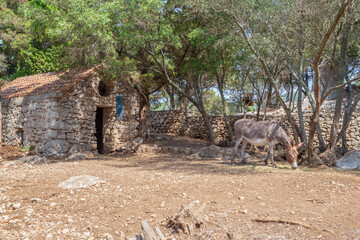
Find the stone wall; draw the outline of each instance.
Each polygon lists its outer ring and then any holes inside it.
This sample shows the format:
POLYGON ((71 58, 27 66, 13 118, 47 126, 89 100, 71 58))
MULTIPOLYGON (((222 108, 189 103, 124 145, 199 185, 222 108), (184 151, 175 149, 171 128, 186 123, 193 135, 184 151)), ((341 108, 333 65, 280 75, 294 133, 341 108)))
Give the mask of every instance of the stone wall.
MULTIPOLYGON (((154 111, 150 113, 149 122, 150 131, 153 133, 173 133, 178 135, 187 136, 194 138, 209 139, 209 134, 204 124, 202 117, 189 112, 183 113, 176 111, 154 111)), ((360 149, 360 107, 358 106, 357 111, 354 112, 350 125, 347 131, 347 143, 350 148, 360 149)), ((334 109, 333 103, 324 105, 321 110, 320 121, 320 125, 325 141, 328 142, 334 109)), ((221 144, 229 144, 229 136, 226 130, 224 120, 222 116, 209 116, 217 137, 217 142, 221 144)), ((292 134, 289 122, 288 122, 284 113, 279 111, 266 114, 266 120, 277 122, 290 134, 292 134)), ((232 132, 235 121, 244 118, 244 114, 228 116, 229 123, 232 127, 232 132)), ((304 111, 304 120, 305 128, 308 132, 310 117, 312 114, 310 111, 304 111)), ((256 119, 256 113, 247 113, 246 118, 252 119, 256 119)), ((298 122, 298 116, 295 112, 293 115, 295 122, 298 122)), ((318 139, 315 135, 315 143, 318 144, 318 139)), ((260 113, 261 119, 263 119, 264 115, 260 113)))
POLYGON ((56 98, 59 94, 53 94, 49 94, 38 96, 21 97, 8 99, 2 99, 2 113, 3 117, 2 122, 3 138, 3 142, 12 145, 19 145, 23 144, 30 145, 34 145, 44 139, 51 139, 51 129, 54 122, 52 120, 59 115, 56 108, 57 104, 56 98))
POLYGON ((98 106, 104 108, 103 127, 104 148, 105 152, 115 151, 128 142, 138 136, 139 100, 138 96, 132 88, 127 82, 116 82, 118 83, 104 82, 108 85, 109 91, 106 96, 101 96, 97 90, 99 83, 101 79, 97 77, 89 81, 85 81, 80 84, 76 85, 72 91, 68 91, 60 100, 60 107, 59 112, 63 113, 60 121, 72 126, 71 130, 65 131, 60 130, 60 135, 57 139, 63 139, 72 144, 80 144, 88 147, 96 148, 97 144, 95 134, 96 130, 95 128, 96 110, 98 106), (116 117, 116 94, 121 94, 124 112, 122 121, 118 121, 116 117))
POLYGON ((100 96, 98 89, 98 85, 101 80, 96 74, 90 78, 80 82, 71 88, 59 93, 52 93, 34 96, 20 97, 8 99, 2 99, 3 131, 3 142, 12 145, 35 145, 53 140, 62 140, 66 141, 73 147, 81 148, 83 150, 95 150, 97 146, 95 121, 97 108, 100 107, 104 109, 104 126, 103 130, 104 134, 103 138, 105 151, 114 151, 120 148, 130 140, 136 138, 138 134, 139 102, 139 97, 129 84, 125 82, 105 82, 109 90, 105 96, 100 96), (124 113, 122 121, 116 120, 116 95, 121 94, 123 103, 124 113))

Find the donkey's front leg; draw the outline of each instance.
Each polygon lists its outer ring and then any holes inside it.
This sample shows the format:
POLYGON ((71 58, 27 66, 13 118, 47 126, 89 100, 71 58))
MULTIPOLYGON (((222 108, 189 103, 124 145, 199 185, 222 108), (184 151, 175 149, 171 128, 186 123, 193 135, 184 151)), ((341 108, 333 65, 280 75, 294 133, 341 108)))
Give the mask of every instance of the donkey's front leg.
POLYGON ((274 164, 273 153, 274 143, 272 140, 269 144, 270 158, 271 156, 271 163, 273 167, 277 167, 275 163, 274 164))

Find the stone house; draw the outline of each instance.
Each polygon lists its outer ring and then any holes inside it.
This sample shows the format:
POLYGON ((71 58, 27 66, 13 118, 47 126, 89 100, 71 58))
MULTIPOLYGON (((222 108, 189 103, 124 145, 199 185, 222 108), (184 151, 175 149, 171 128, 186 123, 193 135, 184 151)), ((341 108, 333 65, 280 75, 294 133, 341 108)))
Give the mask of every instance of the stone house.
POLYGON ((97 151, 101 153, 111 152, 129 147, 131 141, 138 137, 139 97, 137 93, 130 84, 125 81, 104 81, 95 68, 85 70, 71 70, 59 73, 47 73, 17 78, 13 81, 6 84, 0 89, 2 108, 2 142, 11 145, 30 145, 37 146, 54 140, 66 143, 71 151, 97 151), (122 100, 123 115, 120 121, 117 114, 118 94, 122 100))

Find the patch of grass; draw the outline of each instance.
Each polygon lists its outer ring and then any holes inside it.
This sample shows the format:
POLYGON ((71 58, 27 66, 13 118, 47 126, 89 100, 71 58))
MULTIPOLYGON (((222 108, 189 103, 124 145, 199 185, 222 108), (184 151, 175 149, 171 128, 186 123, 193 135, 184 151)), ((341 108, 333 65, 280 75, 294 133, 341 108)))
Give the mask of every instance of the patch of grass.
POLYGON ((23 152, 31 152, 35 150, 35 146, 31 145, 29 146, 20 146, 20 151, 23 152))

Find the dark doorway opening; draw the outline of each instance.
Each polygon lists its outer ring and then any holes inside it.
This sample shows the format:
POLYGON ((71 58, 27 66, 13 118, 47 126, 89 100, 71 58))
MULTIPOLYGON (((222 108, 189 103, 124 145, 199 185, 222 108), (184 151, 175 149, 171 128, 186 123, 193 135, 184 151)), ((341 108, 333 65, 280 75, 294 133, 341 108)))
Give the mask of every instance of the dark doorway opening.
POLYGON ((97 145, 97 149, 99 154, 103 154, 103 115, 104 109, 98 107, 96 111, 96 131, 97 145))

